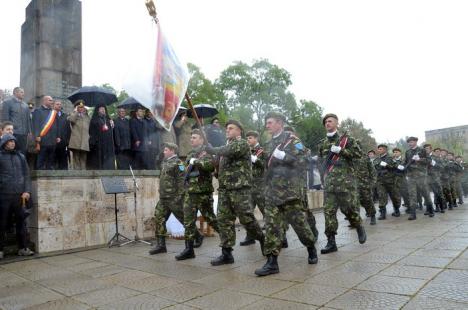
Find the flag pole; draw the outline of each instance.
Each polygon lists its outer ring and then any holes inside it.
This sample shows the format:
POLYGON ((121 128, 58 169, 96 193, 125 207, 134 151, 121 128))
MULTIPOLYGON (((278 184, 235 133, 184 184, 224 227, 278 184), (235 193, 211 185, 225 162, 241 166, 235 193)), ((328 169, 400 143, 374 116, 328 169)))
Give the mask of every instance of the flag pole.
MULTIPOLYGON (((206 144, 208 143, 199 117, 198 116, 196 111, 193 106, 191 99, 187 91, 185 94, 185 98, 188 104, 189 109, 192 111, 192 115, 193 115, 200 129, 201 134, 206 144)), ((153 18, 154 22, 158 25, 159 21, 157 17, 157 13, 155 5, 153 1, 154 0, 145 0, 145 4, 148 10, 149 15, 153 18)))

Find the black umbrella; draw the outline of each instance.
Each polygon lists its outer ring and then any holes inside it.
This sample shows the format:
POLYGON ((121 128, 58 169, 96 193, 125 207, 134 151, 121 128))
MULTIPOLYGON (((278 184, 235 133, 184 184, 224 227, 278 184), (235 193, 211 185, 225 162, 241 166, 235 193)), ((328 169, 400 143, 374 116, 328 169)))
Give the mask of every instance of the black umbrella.
POLYGON ((136 110, 140 108, 143 109, 147 109, 141 103, 134 98, 132 97, 128 97, 128 98, 118 105, 117 108, 121 108, 133 110, 136 110))
MULTIPOLYGON (((212 117, 218 114, 219 113, 217 109, 214 107, 208 104, 198 104, 193 106, 199 118, 207 118, 212 117)), ((187 112, 187 116, 192 117, 192 111, 189 109, 187 112)))
POLYGON ((106 106, 118 101, 116 95, 110 90, 105 88, 94 86, 86 86, 77 90, 70 95, 68 99, 73 103, 80 99, 84 101, 86 106, 93 107, 100 105, 106 105, 106 106))

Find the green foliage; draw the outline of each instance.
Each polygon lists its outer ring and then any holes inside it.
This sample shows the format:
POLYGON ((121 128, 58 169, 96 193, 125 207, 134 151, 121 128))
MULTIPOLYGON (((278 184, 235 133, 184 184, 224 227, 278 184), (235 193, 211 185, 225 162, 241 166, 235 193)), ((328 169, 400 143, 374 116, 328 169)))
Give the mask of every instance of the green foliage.
POLYGON ((446 149, 450 152, 452 152, 456 155, 464 156, 465 154, 464 146, 465 144, 464 136, 463 136, 451 134, 446 136, 442 139, 432 140, 425 141, 428 143, 432 144, 433 148, 439 147, 440 148, 446 149))
POLYGON ((371 135, 373 130, 364 128, 363 123, 353 119, 347 118, 341 122, 339 127, 342 132, 347 131, 349 135, 360 141, 362 146, 363 152, 368 153, 366 152, 372 149, 375 149, 377 144, 375 139, 371 135))
POLYGON ((116 91, 114 87, 107 83, 105 83, 100 86, 100 87, 108 89, 115 93, 117 97, 118 101, 118 102, 112 104, 107 106, 107 110, 110 117, 113 118, 117 117, 117 105, 118 105, 127 98, 129 97, 125 90, 117 91, 116 91))
POLYGON ((317 151, 319 142, 322 140, 326 133, 326 131, 322 124, 322 117, 323 109, 313 101, 301 100, 298 109, 295 110, 291 117, 290 124, 295 128, 296 132, 306 146, 314 153, 317 151))
POLYGON ((216 88, 210 80, 206 78, 204 74, 201 72, 200 68, 195 65, 191 63, 187 63, 190 78, 188 88, 188 92, 193 104, 210 104, 216 106, 218 109, 218 103, 224 102, 224 98, 222 93, 216 88))

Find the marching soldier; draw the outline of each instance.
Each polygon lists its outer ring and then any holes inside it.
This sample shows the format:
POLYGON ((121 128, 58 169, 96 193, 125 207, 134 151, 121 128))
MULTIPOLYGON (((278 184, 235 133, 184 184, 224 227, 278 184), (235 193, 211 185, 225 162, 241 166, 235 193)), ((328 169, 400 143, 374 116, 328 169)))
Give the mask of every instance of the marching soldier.
MULTIPOLYGON (((401 197, 405 201, 407 206, 409 206, 409 198, 407 197, 407 193, 406 189, 402 189, 403 186, 406 186, 406 177, 404 169, 404 163, 401 155, 401 151, 399 148, 395 148, 391 151, 393 155, 392 158, 395 167, 397 168, 393 170, 395 180, 394 181, 394 189, 395 193, 401 197)), ((394 211, 391 215, 395 217, 400 217, 400 212, 399 208, 394 207, 394 211)), ((401 203, 401 198, 400 201, 401 203)))
POLYGON ((456 205, 456 198, 452 195, 451 182, 450 183, 451 175, 451 165, 449 159, 447 158, 448 152, 447 150, 443 149, 440 150, 440 155, 442 167, 441 174, 441 181, 442 191, 449 210, 453 210, 454 205, 456 205))
POLYGON ((285 116, 279 113, 271 112, 265 116, 266 129, 271 133, 272 138, 265 147, 268 157, 267 161, 266 184, 265 193, 266 197, 265 212, 266 228, 265 253, 267 261, 263 267, 255 270, 255 275, 262 276, 279 273, 277 258, 281 249, 285 234, 284 223, 292 225, 302 244, 308 248, 308 264, 316 264, 318 260, 315 245, 315 237, 307 222, 305 213, 306 209, 303 202, 303 192, 304 188, 302 174, 305 158, 305 148, 300 140, 292 134, 284 130, 285 116))
POLYGON ((340 135, 337 130, 338 124, 338 117, 334 114, 326 114, 322 120, 327 132, 327 137, 324 139, 319 148, 319 156, 324 163, 323 180, 324 178, 324 197, 325 233, 328 239, 327 244, 321 251, 322 255, 337 251, 335 237, 338 227, 338 223, 336 215, 338 207, 340 207, 341 212, 345 214, 352 227, 356 228, 360 244, 365 243, 367 236, 360 216, 358 212, 358 204, 357 189, 354 175, 355 171, 354 166, 355 161, 362 157, 362 152, 356 140, 346 134, 340 135))
POLYGON ((185 239, 185 248, 180 254, 176 256, 176 260, 183 260, 196 257, 193 248, 200 246, 203 240, 203 236, 199 234, 196 224, 198 210, 203 216, 211 227, 217 232, 219 231, 215 215, 213 211, 213 196, 212 174, 214 171, 214 162, 212 156, 208 155, 203 149, 204 142, 204 137, 199 129, 194 129, 191 134, 190 142, 193 149, 187 154, 187 169, 185 177, 185 184, 187 191, 187 195, 185 195, 183 211, 184 215, 185 239), (198 244, 194 246, 194 241, 198 234, 199 237, 198 244))
POLYGON ((408 220, 416 220, 417 194, 418 190, 424 198, 426 209, 430 217, 434 217, 434 211, 432 202, 428 191, 426 178, 427 176, 427 167, 430 161, 425 150, 417 145, 418 138, 414 137, 409 137, 407 140, 409 147, 405 154, 405 168, 408 180, 408 189, 410 200, 410 215, 408 220))
POLYGON ((458 207, 457 200, 456 202, 457 195, 458 197, 457 192, 456 187, 457 189, 456 181, 457 175, 460 169, 462 171, 461 167, 455 162, 455 160, 454 153, 450 152, 448 152, 447 157, 448 161, 449 175, 450 188, 452 199, 452 208, 454 207, 458 207))
POLYGON ((376 225, 376 210, 373 201, 373 196, 372 190, 375 185, 377 178, 375 169, 371 161, 368 157, 364 155, 358 162, 357 166, 358 190, 359 200, 361 205, 366 211, 366 215, 370 217, 370 225, 376 225))
POLYGON ((233 120, 229 120, 226 124, 226 136, 228 140, 227 145, 218 147, 206 146, 205 149, 208 154, 217 155, 219 158, 219 166, 218 173, 219 177, 218 224, 220 240, 220 245, 222 249, 222 254, 217 258, 211 261, 212 266, 235 263, 232 254, 232 248, 235 244, 235 221, 237 216, 249 235, 260 242, 263 253, 264 236, 260 227, 254 215, 251 203, 251 193, 252 179, 251 156, 250 149, 247 141, 242 138, 243 127, 240 122, 233 120))
POLYGON ((425 144, 424 148, 429 155, 428 156, 430 159, 430 163, 428 167, 428 185, 434 194, 434 203, 436 207, 434 212, 439 212, 444 213, 445 205, 444 197, 442 192, 441 179, 440 180, 441 175, 442 165, 441 160, 439 155, 435 152, 441 150, 437 147, 436 150, 432 151, 432 144, 425 144))
MULTIPOLYGON (((247 142, 250 146, 251 154, 252 170, 253 182, 251 192, 251 198, 253 210, 257 206, 262 214, 265 219, 264 211, 265 205, 265 196, 264 192, 265 186, 264 174, 265 170, 265 162, 266 156, 263 147, 261 147, 258 141, 259 137, 259 133, 255 131, 250 131, 246 133, 247 142)), ((247 234, 245 240, 240 242, 240 246, 245 246, 255 244, 255 239, 247 234)))
POLYGON ((455 181, 455 188, 458 198, 458 204, 462 205, 464 203, 463 198, 462 179, 464 172, 465 168, 463 165, 463 160, 462 156, 456 156, 455 159, 456 170, 455 181))
POLYGON ((389 155, 387 151, 388 149, 387 145, 381 144, 378 147, 379 156, 374 162, 375 168, 377 172, 377 185, 379 200, 379 209, 380 213, 379 220, 386 220, 386 206, 388 202, 388 197, 389 195, 394 209, 394 213, 399 213, 399 209, 401 204, 401 196, 399 190, 395 186, 395 177, 394 170, 397 169, 397 165, 389 155))

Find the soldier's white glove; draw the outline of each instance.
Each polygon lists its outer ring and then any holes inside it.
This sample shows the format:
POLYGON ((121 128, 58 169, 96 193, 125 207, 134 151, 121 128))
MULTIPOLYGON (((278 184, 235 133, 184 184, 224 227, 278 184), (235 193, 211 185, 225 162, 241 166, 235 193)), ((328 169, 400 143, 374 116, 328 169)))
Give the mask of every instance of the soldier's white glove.
POLYGON ((254 163, 257 161, 258 157, 255 155, 251 155, 251 162, 254 163))
POLYGON ((417 155, 413 155, 412 160, 417 161, 421 160, 420 159, 419 155, 415 154, 417 155))
POLYGON ((191 158, 189 162, 190 165, 194 165, 194 163, 196 159, 197 158, 191 158))
POLYGON ((340 152, 342 148, 339 146, 333 145, 330 150, 332 150, 330 151, 337 154, 340 153, 340 152))
POLYGON ((380 166, 385 167, 388 165, 386 162, 382 161, 380 162, 380 166))
POLYGON ((398 169, 402 171, 402 169, 403 171, 405 167, 402 165, 398 165, 397 168, 398 169))
POLYGON ((285 152, 277 149, 275 149, 273 153, 273 157, 274 157, 280 160, 283 160, 286 154, 285 152))
POLYGON ((431 165, 434 166, 436 165, 436 161, 435 160, 431 160, 431 165))

